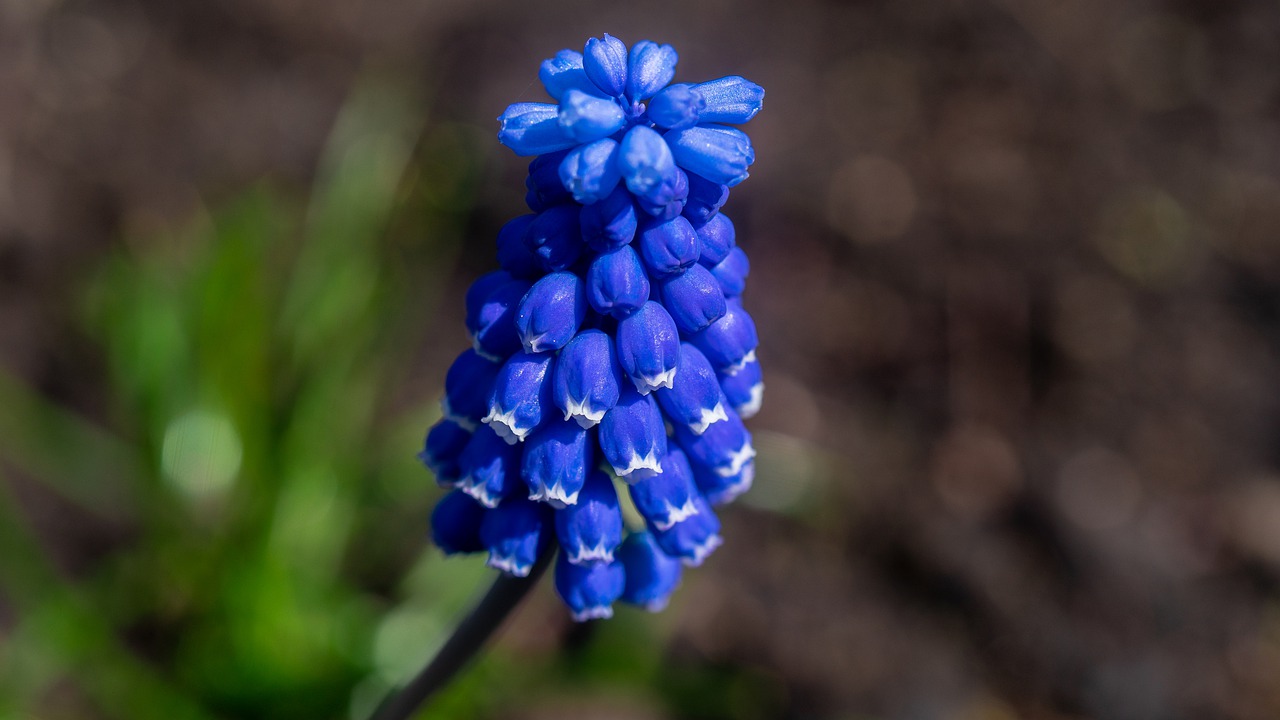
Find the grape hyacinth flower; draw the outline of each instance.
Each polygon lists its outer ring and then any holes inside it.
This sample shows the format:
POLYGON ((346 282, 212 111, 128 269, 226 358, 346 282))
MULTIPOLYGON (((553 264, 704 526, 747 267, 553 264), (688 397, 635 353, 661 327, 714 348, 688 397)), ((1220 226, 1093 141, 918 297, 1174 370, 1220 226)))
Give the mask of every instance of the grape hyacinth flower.
POLYGON ((673 83, 679 57, 673 47, 645 40, 629 46, 608 34, 588 41, 581 52, 564 49, 542 63, 538 76, 552 101, 511 104, 499 117, 498 140, 520 156, 531 157, 524 198, 531 212, 505 223, 495 241, 498 268, 478 278, 467 291, 465 326, 473 345, 458 356, 445 379, 443 419, 430 429, 419 457, 447 492, 432 514, 432 539, 446 554, 488 552, 488 564, 511 576, 527 576, 558 547, 553 583, 575 621, 610 617, 616 601, 660 611, 681 581, 683 567, 701 564, 723 541, 715 507, 747 491, 754 476, 754 446, 743 421, 758 412, 764 393, 755 324, 742 303, 749 267, 735 223, 721 210, 756 158, 749 137, 738 128, 759 113, 765 91, 747 79, 733 75, 701 83, 673 83), (632 528, 624 520, 620 493, 627 493, 639 517, 632 528))

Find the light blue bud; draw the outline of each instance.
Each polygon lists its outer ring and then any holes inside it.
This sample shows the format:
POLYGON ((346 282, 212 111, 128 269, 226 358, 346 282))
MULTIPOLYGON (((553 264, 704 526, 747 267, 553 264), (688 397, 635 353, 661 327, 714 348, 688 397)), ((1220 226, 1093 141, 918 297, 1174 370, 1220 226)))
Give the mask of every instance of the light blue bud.
POLYGON ((455 490, 447 494, 437 503, 431 515, 431 536, 433 543, 447 555, 478 552, 486 548, 480 537, 480 528, 486 509, 463 492, 455 490))
POLYGON ((577 622, 610 618, 613 614, 612 604, 622 595, 625 582, 623 566, 618 562, 589 565, 575 565, 562 553, 557 560, 555 571, 554 584, 558 594, 570 610, 572 619, 577 622))
POLYGON ((574 564, 584 565, 613 562, 615 549, 622 543, 623 523, 618 497, 612 481, 605 472, 593 470, 586 479, 576 503, 555 512, 555 523, 558 540, 567 560, 574 564))
POLYGON ((715 372, 701 352, 687 342, 680 345, 679 370, 672 387, 656 390, 658 402, 673 425, 682 427, 699 436, 712 425, 728 419, 726 403, 715 372))
POLYGON ((577 143, 588 143, 606 137, 622 129, 626 124, 626 119, 621 107, 614 101, 571 89, 566 92, 559 105, 558 120, 561 130, 577 143))
POLYGON ((748 178, 747 168, 754 162, 755 157, 749 138, 742 132, 730 127, 718 125, 701 125, 693 127, 669 131, 664 136, 678 165, 685 170, 699 175, 711 181, 732 187, 748 178))
POLYGON ((638 248, 645 265, 655 277, 659 277, 681 273, 696 262, 700 252, 699 240, 696 232, 684 217, 676 217, 669 220, 646 219, 640 223, 637 241, 638 248))
POLYGON ((586 43, 583 56, 583 62, 587 76, 600 91, 611 97, 621 96, 626 88, 628 52, 623 42, 605 33, 603 39, 591 38, 586 43))
POLYGON ((680 129, 693 126, 699 122, 700 114, 706 106, 706 102, 700 92, 690 85, 684 84, 676 84, 667 87, 654 95, 648 106, 648 114, 650 119, 659 126, 671 129, 680 129))
POLYGON ((487 565, 512 576, 523 577, 528 575, 540 554, 551 540, 552 530, 549 506, 515 496, 507 499, 494 509, 487 511, 481 523, 480 532, 481 539, 489 553, 487 565))
POLYGON ((458 356, 447 371, 445 381, 445 396, 442 402, 443 415, 466 429, 473 430, 485 415, 487 411, 487 403, 485 399, 491 391, 499 371, 499 366, 472 350, 467 350, 458 356))
POLYGON ((432 427, 425 439, 423 450, 417 455, 421 462, 434 473, 439 484, 448 487, 455 485, 463 477, 458 460, 473 434, 452 420, 443 419, 432 427))
POLYGON ((710 181, 692 172, 686 172, 689 188, 688 198, 683 213, 695 228, 705 224, 719 212, 721 207, 727 202, 729 195, 729 190, 728 186, 710 181))
POLYGON ((585 242, 597 253, 608 253, 628 244, 633 240, 637 226, 637 218, 632 197, 625 187, 618 186, 608 196, 596 203, 584 206, 580 213, 581 234, 585 242))
POLYGON ((651 527, 663 531, 698 514, 694 500, 697 494, 693 478, 693 472, 683 452, 673 445, 669 445, 668 453, 661 461, 662 473, 632 484, 629 489, 631 497, 637 509, 651 527))
POLYGON ((598 440, 602 453, 620 479, 632 483, 652 477, 662 472, 661 460, 667 455, 667 438, 663 418, 656 402, 651 396, 642 396, 630 388, 623 387, 617 405, 608 411, 600 424, 598 440))
POLYGON ((661 45, 645 40, 634 44, 630 51, 628 72, 626 80, 626 92, 629 99, 636 101, 647 99, 664 87, 673 79, 678 61, 678 54, 671 45, 661 45))
POLYGON ((745 463, 738 473, 726 476, 719 474, 716 470, 692 463, 694 480, 698 490, 712 505, 719 505, 729 503, 751 488, 755 472, 754 460, 745 463))
POLYGON ((480 311, 489 295, 500 286, 513 279, 513 276, 504 270, 495 270, 481 276, 474 281, 468 289, 465 296, 465 306, 466 312, 465 325, 469 333, 474 334, 478 328, 480 311))
POLYGON ((737 302, 727 301, 725 315, 703 330, 690 336, 688 340, 705 355, 717 372, 726 375, 733 375, 742 369, 746 364, 755 359, 755 350, 758 344, 758 337, 754 323, 749 314, 737 302))
POLYGON ((476 326, 472 335, 473 348, 478 354, 494 362, 500 362, 521 349, 521 342, 515 320, 519 302, 532 286, 527 280, 511 280, 491 292, 480 307, 476 317, 476 326))
POLYGON ((719 284, 726 298, 735 298, 741 295, 745 289, 746 280, 750 270, 749 260, 745 252, 735 246, 723 261, 711 269, 712 274, 719 284))
POLYGON ((752 119, 761 109, 765 92, 762 87, 739 76, 729 76, 698 84, 693 87, 705 98, 705 108, 701 114, 701 123, 715 123, 742 124, 752 119))
POLYGON ((540 212, 561 203, 568 201, 572 196, 560 181, 559 166, 571 150, 562 150, 537 156, 529 163, 529 172, 524 183, 527 189, 526 202, 534 212, 540 212))
POLYGON ((720 521, 706 501, 700 496, 695 496, 694 501, 698 512, 687 520, 676 524, 665 530, 653 530, 655 541, 666 555, 678 558, 687 566, 699 566, 722 542, 720 535, 720 521))
POLYGON ((574 422, 549 417, 525 442, 521 472, 529 491, 529 499, 549 503, 552 507, 561 508, 576 503, 592 463, 592 455, 587 431, 574 422))
POLYGON ((728 420, 711 424, 702 434, 696 434, 681 426, 675 426, 675 437, 687 456, 696 473, 700 469, 709 469, 725 479, 739 474, 756 455, 752 442, 751 434, 746 429, 737 413, 730 410, 726 414, 728 420))
POLYGON ((637 125, 628 131, 621 142, 618 166, 627 187, 638 198, 642 198, 656 206, 663 206, 673 200, 677 182, 677 168, 671 149, 660 134, 648 127, 637 125))
POLYGON ((525 236, 526 247, 537 257, 542 269, 549 273, 567 269, 573 265, 581 254, 583 246, 579 224, 579 208, 573 204, 566 204, 551 208, 537 215, 525 236))
POLYGON ((623 379, 612 339, 606 332, 594 329, 581 332, 563 348, 558 359, 553 382, 553 395, 556 405, 563 411, 565 420, 573 420, 584 428, 594 427, 602 420, 606 412, 617 404, 623 379))
POLYGON ((551 380, 553 373, 554 355, 549 353, 530 354, 521 352, 514 355, 501 367, 493 384, 488 413, 483 419, 498 435, 511 444, 522 441, 535 429, 554 414, 551 392, 551 380))
POLYGON ((461 477, 457 485, 458 489, 474 498, 486 507, 495 507, 504 498, 510 496, 518 490, 520 482, 521 447, 506 444, 489 426, 481 426, 470 438, 459 459, 461 477))
POLYGON ((632 381, 638 392, 646 394, 657 388, 672 388, 676 374, 680 353, 678 330, 669 314, 658 302, 647 301, 633 314, 619 321, 616 336, 616 348, 620 364, 624 372, 632 381))
POLYGON ((537 215, 527 214, 516 218, 506 223, 499 232, 497 239, 497 257, 500 267, 515 278, 531 279, 540 276, 543 272, 540 259, 528 248, 525 238, 537 215))
POLYGON ((557 100, 562 99, 565 93, 571 89, 591 93, 599 93, 597 89, 586 75, 583 55, 573 50, 565 49, 558 52, 554 57, 543 61, 539 70, 539 78, 550 95, 557 100))
POLYGON ((618 143, 611 139, 605 138, 576 148, 568 153, 559 167, 559 180, 578 203, 589 205, 599 202, 608 196, 618 187, 621 177, 617 167, 618 143))
POLYGON ((557 272, 547 275, 535 282, 519 303, 515 321, 525 352, 536 353, 560 349, 574 337, 586 314, 587 306, 583 282, 578 276, 570 272, 557 272))
POLYGON ((681 582, 682 566, 678 559, 669 556, 658 546, 655 536, 649 532, 637 532, 629 535, 617 552, 618 561, 623 565, 625 577, 624 591, 621 597, 621 601, 642 607, 650 612, 659 612, 667 606, 669 599, 681 582))
POLYGON ((699 263, 709 267, 713 267, 723 261, 736 246, 736 235, 735 226, 728 216, 721 213, 717 213, 696 229, 700 244, 700 252, 699 263))
POLYGON ((761 366, 757 360, 751 360, 735 375, 721 375, 719 379, 721 387, 731 406, 744 420, 750 418, 758 413, 762 403, 764 388, 761 366))
POLYGON ((573 147, 579 143, 562 129, 559 118, 559 109, 555 104, 527 103, 513 103, 497 118, 501 125, 498 135, 499 141, 521 156, 533 156, 573 147))
POLYGON ((630 246, 624 245, 617 250, 599 255, 591 264, 587 272, 586 283, 587 300, 596 312, 623 319, 635 312, 647 301, 650 294, 650 284, 639 257, 630 246))
POLYGON ((690 334, 698 332, 723 316, 726 311, 725 297, 720 285, 711 272, 701 265, 693 264, 682 274, 665 278, 658 283, 659 297, 682 334, 690 334))

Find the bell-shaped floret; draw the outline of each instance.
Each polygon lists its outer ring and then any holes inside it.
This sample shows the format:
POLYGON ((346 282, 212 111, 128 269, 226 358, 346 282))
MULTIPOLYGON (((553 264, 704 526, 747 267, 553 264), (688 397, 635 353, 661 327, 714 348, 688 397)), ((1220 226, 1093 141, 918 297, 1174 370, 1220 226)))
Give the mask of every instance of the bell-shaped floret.
POLYGON ((521 447, 508 444, 503 440, 488 426, 482 426, 473 433, 459 458, 460 478, 456 487, 487 507, 495 507, 500 501, 516 492, 520 485, 521 447))
POLYGON ((529 499, 545 502, 558 509, 576 503, 592 463, 591 443, 587 431, 574 422, 549 417, 525 442, 521 473, 529 489, 529 499))
POLYGON ((541 103, 516 103, 511 105, 497 118, 500 123, 499 141, 521 156, 534 156, 569 148, 579 143, 562 129, 559 119, 559 109, 557 105, 541 103))
POLYGON ((482 521, 480 531, 482 541, 489 552, 488 565, 507 574, 518 577, 527 576, 552 537, 553 532, 550 507, 516 496, 507 499, 496 508, 486 512, 482 521))
POLYGON ((681 582, 682 566, 679 560, 668 555, 660 548, 654 535, 646 531, 631 533, 617 552, 618 561, 624 566, 625 583, 621 601, 639 606, 651 612, 657 612, 665 608, 672 594, 681 582))
POLYGON ((487 548, 480 538, 480 529, 486 509, 465 493, 455 490, 445 495, 436 505, 431 515, 431 536, 433 543, 447 555, 478 552, 487 548))
POLYGON ((627 187, 636 197, 654 206, 664 206, 674 199, 678 181, 677 167, 671 149, 660 134, 648 127, 637 125, 628 131, 621 142, 618 166, 627 187))
POLYGON ((497 259, 501 268, 515 278, 530 279, 541 276, 543 272, 540 259, 526 246, 525 238, 537 215, 529 214, 515 218, 504 225, 499 232, 497 239, 497 259))
POLYGON ((529 163, 529 170, 525 183, 527 189, 526 204, 536 213, 567 201, 572 197, 568 189, 561 183, 559 169, 564 159, 571 151, 563 150, 537 156, 529 163))
POLYGON ((711 425, 728 419, 726 404, 717 376, 703 354, 688 342, 680 345, 679 371, 671 388, 658 389, 655 394, 661 407, 674 426, 681 427, 696 435, 702 435, 711 425))
POLYGON ((587 300, 596 312, 611 315, 617 318, 624 318, 636 312, 648 300, 651 289, 649 281, 639 257, 630 246, 623 246, 617 250, 599 255, 592 262, 588 270, 586 280, 587 300))
POLYGON ((513 276, 504 270, 494 270, 479 277, 470 285, 465 295, 465 326, 470 334, 474 334, 478 327, 480 311, 489 295, 500 286, 512 280, 513 276))
POLYGON ((693 470, 683 452, 670 444, 667 455, 661 460, 662 473, 632 484, 629 489, 634 504, 649 525, 657 530, 664 530, 697 514, 697 507, 694 500, 698 493, 694 484, 693 470))
POLYGON ((688 221, 682 216, 663 221, 656 218, 647 218, 641 221, 638 232, 637 243, 639 252, 646 266, 655 277, 678 274, 695 264, 700 254, 699 236, 688 221))
POLYGON ((701 265, 694 264, 681 274, 665 278, 658 283, 659 298, 671 316, 681 334, 693 334, 707 327, 713 322, 723 317, 726 311, 725 297, 720 285, 711 272, 701 265))
POLYGON ((525 352, 537 353, 560 349, 574 337, 586 314, 587 304, 583 282, 576 274, 562 271, 546 275, 533 284, 518 305, 515 321, 525 352))
POLYGON ((741 124, 750 121, 761 109, 765 92, 762 87, 739 76, 729 76, 698 84, 693 87, 704 99, 705 105, 700 115, 700 122, 713 123, 741 124))
POLYGON ((632 381, 638 392, 645 394, 662 387, 671 388, 676 376, 680 353, 678 331, 672 318, 661 304, 648 300, 635 312, 619 321, 616 336, 616 348, 620 365, 625 373, 632 381))
POLYGON ((545 420, 555 415, 551 389, 553 372, 554 356, 549 353, 534 354, 521 352, 514 355, 501 367, 493 383, 488 414, 483 417, 482 421, 492 427, 497 434, 509 443, 522 441, 545 420))
POLYGON ((488 404, 487 400, 499 371, 499 366, 473 350, 467 350, 458 356, 447 371, 445 381, 445 396, 442 402, 443 415, 465 428, 472 429, 485 417, 488 404))
POLYGON ((537 257, 542 269, 548 272, 556 272, 570 268, 581 254, 583 247, 579 224, 579 210, 577 205, 566 204, 551 208, 539 214, 532 223, 524 237, 526 247, 537 257))
POLYGON ((612 617, 613 612, 612 605, 622 594, 625 583, 624 569, 618 562, 583 565, 572 564, 563 553, 557 560, 554 582, 557 592, 570 610, 572 619, 579 622, 612 617))
POLYGON ((564 413, 565 420, 573 420, 584 429, 595 426, 618 401, 623 380, 612 338, 600 329, 581 331, 563 348, 557 361, 553 384, 553 397, 556 404, 564 413))
POLYGON ((716 183, 706 179, 692 172, 686 172, 689 188, 688 197, 683 214, 695 228, 704 224, 716 215, 727 201, 729 196, 729 189, 727 185, 716 183))
POLYGON ((629 56, 629 63, 626 81, 626 96, 634 102, 649 98, 673 80, 679 55, 671 45, 660 45, 647 40, 639 42, 632 46, 629 56))
POLYGON ((719 376, 720 385, 732 408, 745 420, 757 414, 762 404, 764 389, 761 367, 758 360, 749 361, 737 374, 719 376))
POLYGON ((658 221, 665 221, 673 219, 681 214, 687 202, 688 194, 688 175, 677 167, 675 182, 669 195, 664 195, 660 204, 651 203, 647 198, 637 198, 637 203, 643 212, 658 221))
POLYGON ((748 167, 754 162, 755 156, 748 136, 736 129, 720 125, 699 125, 683 129, 668 131, 664 136, 678 165, 685 170, 699 175, 711 181, 733 187, 748 177, 748 167))
POLYGON ((680 129, 696 125, 706 105, 704 98, 693 86, 685 84, 676 84, 667 87, 654 95, 648 106, 648 116, 657 125, 670 129, 680 129))
POLYGON ((515 321, 519 302, 532 286, 528 281, 516 279, 503 284, 488 295, 477 312, 472 336, 473 348, 479 355, 496 362, 500 362, 521 349, 521 342, 515 321))
POLYGON ((675 436, 695 470, 699 468, 708 469, 725 478, 737 475, 756 455, 751 435, 746 429, 737 413, 730 410, 726 414, 728 420, 711 424, 702 434, 695 434, 680 426, 675 426, 675 436))
POLYGON ((583 207, 580 212, 580 224, 582 237, 591 249, 599 253, 611 252, 630 243, 633 239, 637 228, 637 218, 634 204, 630 193, 622 186, 618 186, 607 196, 598 202, 583 207))
POLYGON ((583 64, 587 76, 599 91, 611 97, 620 97, 626 89, 628 62, 628 50, 623 42, 605 33, 602 39, 592 38, 587 41, 583 55, 583 64))
POLYGON ((621 177, 617 167, 618 143, 610 138, 604 138, 571 150, 565 157, 559 167, 559 180, 577 202, 586 205, 595 204, 610 195, 619 185, 621 177))
POLYGON ((699 238, 700 257, 697 262, 708 267, 713 267, 725 259, 736 246, 736 234, 734 225, 728 217, 720 212, 695 229, 699 238))
POLYGON ((658 545, 667 555, 678 558, 686 565, 693 566, 700 565, 722 542, 720 535, 720 521, 704 498, 697 496, 693 499, 698 512, 684 521, 676 524, 665 530, 652 529, 653 534, 658 545))
POLYGON ((425 438, 423 450, 417 455, 420 461, 435 474, 437 482, 443 486, 451 486, 457 483, 462 476, 459 464, 459 458, 473 434, 454 421, 447 419, 442 419, 432 427, 425 438))
POLYGON ((663 471, 661 461, 666 456, 668 448, 665 424, 656 401, 650 396, 642 396, 630 388, 623 387, 618 404, 607 412, 600 424, 598 441, 603 455, 620 479, 632 483, 649 478, 663 471))
POLYGON ((559 106, 558 121, 563 132, 578 143, 589 143, 609 136, 626 126, 626 119, 622 109, 616 102, 596 95, 570 89, 564 94, 559 106))
POLYGON ((550 95, 557 100, 562 99, 566 92, 571 89, 589 93, 598 93, 598 90, 585 73, 583 54, 564 48, 553 57, 543 61, 539 70, 539 78, 550 95))
POLYGON ((712 469, 697 465, 691 465, 696 486, 699 492, 713 505, 729 503, 750 489, 755 475, 755 464, 753 460, 745 463, 737 473, 725 476, 712 469))
POLYGON ((736 298, 742 294, 745 289, 746 280, 750 270, 749 260, 745 252, 735 247, 723 261, 711 268, 711 272, 719 284, 726 298, 736 298))
POLYGON ((576 503, 558 510, 555 514, 556 533, 562 550, 568 561, 575 564, 591 564, 613 562, 614 552, 622 541, 623 523, 619 501, 613 482, 606 473, 594 469, 587 478, 576 503))
POLYGON ((755 350, 758 344, 758 338, 754 322, 746 311, 736 302, 731 300, 726 303, 726 314, 703 330, 690 336, 688 340, 703 353, 719 374, 734 375, 755 358, 755 350))

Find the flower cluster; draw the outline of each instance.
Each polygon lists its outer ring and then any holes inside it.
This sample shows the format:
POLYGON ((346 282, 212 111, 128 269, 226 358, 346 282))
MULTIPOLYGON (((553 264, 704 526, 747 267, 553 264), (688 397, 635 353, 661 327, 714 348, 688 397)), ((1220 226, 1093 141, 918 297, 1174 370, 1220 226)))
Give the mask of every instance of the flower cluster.
POLYGON ((466 294, 466 325, 474 344, 451 365, 445 381, 444 418, 428 432, 421 460, 451 489, 432 514, 433 540, 447 553, 488 551, 489 565, 512 575, 526 575, 554 537, 561 549, 555 572, 555 586, 577 621, 610 616, 616 600, 659 610, 679 582, 682 565, 698 565, 722 542, 713 506, 731 501, 753 482, 755 450, 742 420, 758 411, 763 392, 755 326, 740 301, 748 271, 747 257, 736 244, 734 224, 720 210, 733 186, 745 179, 755 156, 747 135, 728 125, 746 123, 760 110, 764 91, 737 75, 698 84, 671 84, 678 56, 672 47, 643 40, 629 48, 608 34, 588 41, 582 53, 564 49, 542 64, 539 76, 556 103, 513 103, 500 117, 499 140, 521 156, 535 156, 529 167, 526 201, 533 213, 510 220, 496 238, 499 269, 478 278, 466 294), (623 485, 646 527, 627 530, 620 508, 618 488, 623 485))

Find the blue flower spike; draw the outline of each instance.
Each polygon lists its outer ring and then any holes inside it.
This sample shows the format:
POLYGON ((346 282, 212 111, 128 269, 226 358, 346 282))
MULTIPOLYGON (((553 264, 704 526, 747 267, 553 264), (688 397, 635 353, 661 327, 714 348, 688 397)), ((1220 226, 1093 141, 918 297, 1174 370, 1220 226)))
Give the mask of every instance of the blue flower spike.
POLYGON ((702 82, 675 82, 679 56, 672 46, 645 40, 630 45, 606 33, 542 61, 537 74, 551 101, 512 103, 499 117, 498 141, 529 160, 524 199, 531 212, 508 221, 496 235, 498 267, 472 283, 465 297, 465 326, 473 345, 448 368, 442 405, 444 417, 427 434, 418 456, 447 491, 431 515, 431 539, 447 554, 488 551, 489 566, 522 577, 558 546, 554 587, 576 621, 610 617, 618 600, 653 611, 662 609, 681 581, 683 567, 701 564, 722 542, 720 520, 713 509, 748 491, 755 477, 755 449, 744 421, 760 409, 764 388, 755 323, 741 304, 750 264, 734 223, 721 210, 756 160, 751 140, 741 128, 761 110, 765 90, 737 74, 702 82), (644 526, 625 530, 618 494, 623 482, 644 526))

